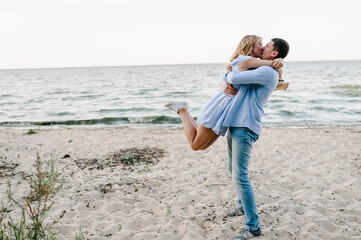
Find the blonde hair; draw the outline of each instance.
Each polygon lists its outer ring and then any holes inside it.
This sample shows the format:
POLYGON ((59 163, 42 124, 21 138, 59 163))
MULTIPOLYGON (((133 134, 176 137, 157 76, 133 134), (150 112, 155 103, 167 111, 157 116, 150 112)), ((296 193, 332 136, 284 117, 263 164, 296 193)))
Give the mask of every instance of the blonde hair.
POLYGON ((241 55, 247 55, 247 56, 251 54, 254 46, 257 40, 260 39, 261 39, 261 37, 254 35, 247 35, 243 37, 232 56, 230 59, 230 63, 227 66, 227 70, 232 70, 231 65, 232 61, 241 55))

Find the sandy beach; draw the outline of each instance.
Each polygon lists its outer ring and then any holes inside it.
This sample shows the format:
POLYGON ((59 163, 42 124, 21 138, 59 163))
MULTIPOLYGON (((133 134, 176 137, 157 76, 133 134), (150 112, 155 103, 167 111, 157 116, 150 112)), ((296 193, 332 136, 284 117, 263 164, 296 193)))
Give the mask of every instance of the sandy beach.
MULTIPOLYGON (((189 147, 182 130, 172 129, 151 130, 147 129, 112 128, 87 129, 81 128, 40 129, 36 134, 24 135, 29 129, 1 128, 0 133, 0 191, 1 201, 6 201, 7 180, 10 180, 15 196, 20 200, 29 187, 21 181, 21 174, 30 173, 37 154, 44 160, 54 159, 56 168, 62 172, 65 178, 64 188, 57 194, 56 201, 49 214, 49 219, 56 218, 64 209, 66 213, 56 226, 60 239, 73 238, 80 226, 85 237, 93 239, 228 239, 243 228, 244 217, 224 218, 227 210, 237 206, 237 198, 227 168, 227 157, 226 138, 221 138, 210 148, 204 151, 193 152, 189 147), (132 147, 140 148, 153 147, 164 150, 164 156, 153 163, 139 163, 135 165, 107 164, 107 156, 132 147)), ((261 136, 254 146, 250 172, 250 176, 255 193, 263 236, 257 239, 361 239, 361 128, 357 127, 347 128, 264 128, 261 136)))

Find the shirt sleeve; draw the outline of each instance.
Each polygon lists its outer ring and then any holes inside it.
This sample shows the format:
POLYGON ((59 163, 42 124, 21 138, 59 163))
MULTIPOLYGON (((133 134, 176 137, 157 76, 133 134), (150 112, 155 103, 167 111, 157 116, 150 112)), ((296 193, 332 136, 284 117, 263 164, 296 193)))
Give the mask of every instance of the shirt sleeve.
POLYGON ((247 60, 250 59, 254 58, 254 57, 242 55, 238 57, 232 61, 231 66, 232 70, 227 72, 223 78, 223 81, 228 82, 227 79, 227 75, 231 72, 239 72, 239 70, 238 65, 247 60))
POLYGON ((237 57, 236 59, 232 61, 231 65, 232 69, 232 71, 236 72, 240 72, 238 66, 240 64, 250 59, 251 59, 255 57, 240 55, 242 56, 237 57))
POLYGON ((227 82, 227 78, 228 74, 232 71, 228 71, 224 76, 222 80, 225 82, 227 82))
POLYGON ((270 82, 274 79, 278 77, 278 75, 273 68, 266 66, 262 66, 254 70, 250 70, 238 72, 232 72, 228 74, 227 75, 227 82, 233 84, 256 84, 263 85, 270 84, 270 82))

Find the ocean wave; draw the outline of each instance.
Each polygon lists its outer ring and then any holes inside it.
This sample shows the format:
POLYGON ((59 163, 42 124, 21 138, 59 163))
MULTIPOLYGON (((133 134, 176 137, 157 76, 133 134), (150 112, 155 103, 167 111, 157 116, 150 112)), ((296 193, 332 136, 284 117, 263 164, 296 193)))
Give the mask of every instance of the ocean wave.
POLYGON ((361 95, 361 91, 334 91, 331 93, 338 95, 352 97, 360 97, 361 95))
POLYGON ((4 103, 0 103, 0 106, 12 105, 16 105, 19 103, 17 102, 2 102, 4 103))
POLYGON ((361 89, 361 86, 359 85, 339 85, 337 86, 331 86, 330 88, 345 89, 361 89))
POLYGON ((281 115, 286 116, 293 116, 296 114, 294 112, 287 110, 282 110, 280 111, 281 115))
POLYGON ((132 108, 128 108, 124 109, 124 108, 106 109, 102 109, 94 111, 93 112, 109 113, 114 112, 140 112, 144 111, 149 110, 148 108, 136 107, 132 108))
POLYGON ((66 125, 110 125, 133 124, 177 124, 181 123, 180 117, 172 117, 160 115, 161 116, 156 116, 134 117, 116 117, 112 118, 90 119, 76 120, 54 121, 35 121, 37 122, 28 121, 0 122, 0 126, 6 127, 11 126, 29 126, 33 125, 38 126, 66 125))
POLYGON ((332 86, 329 88, 333 89, 332 93, 337 95, 341 95, 351 97, 357 97, 361 96, 361 86, 359 85, 341 85, 337 86, 332 86))
POLYGON ((176 124, 181 123, 181 119, 178 117, 172 117, 166 116, 160 115, 162 116, 157 116, 139 117, 131 117, 127 118, 129 122, 129 123, 144 124, 176 124))
POLYGON ((105 94, 92 94, 94 95, 89 95, 73 96, 63 97, 62 100, 67 101, 68 101, 85 100, 90 99, 90 100, 99 98, 105 96, 105 94))
POLYGON ((49 116, 53 117, 51 116, 57 116, 55 117, 60 116, 65 116, 72 115, 73 116, 77 114, 70 112, 66 111, 64 112, 50 113, 47 115, 49 116))

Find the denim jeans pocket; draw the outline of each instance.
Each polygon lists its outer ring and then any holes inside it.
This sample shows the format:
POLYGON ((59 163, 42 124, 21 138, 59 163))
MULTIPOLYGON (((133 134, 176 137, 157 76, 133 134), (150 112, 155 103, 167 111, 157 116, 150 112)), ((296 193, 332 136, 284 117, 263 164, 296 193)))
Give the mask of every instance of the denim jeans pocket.
POLYGON ((249 143, 249 144, 253 145, 253 143, 257 141, 259 136, 250 130, 248 132, 247 130, 246 137, 246 138, 249 143))

